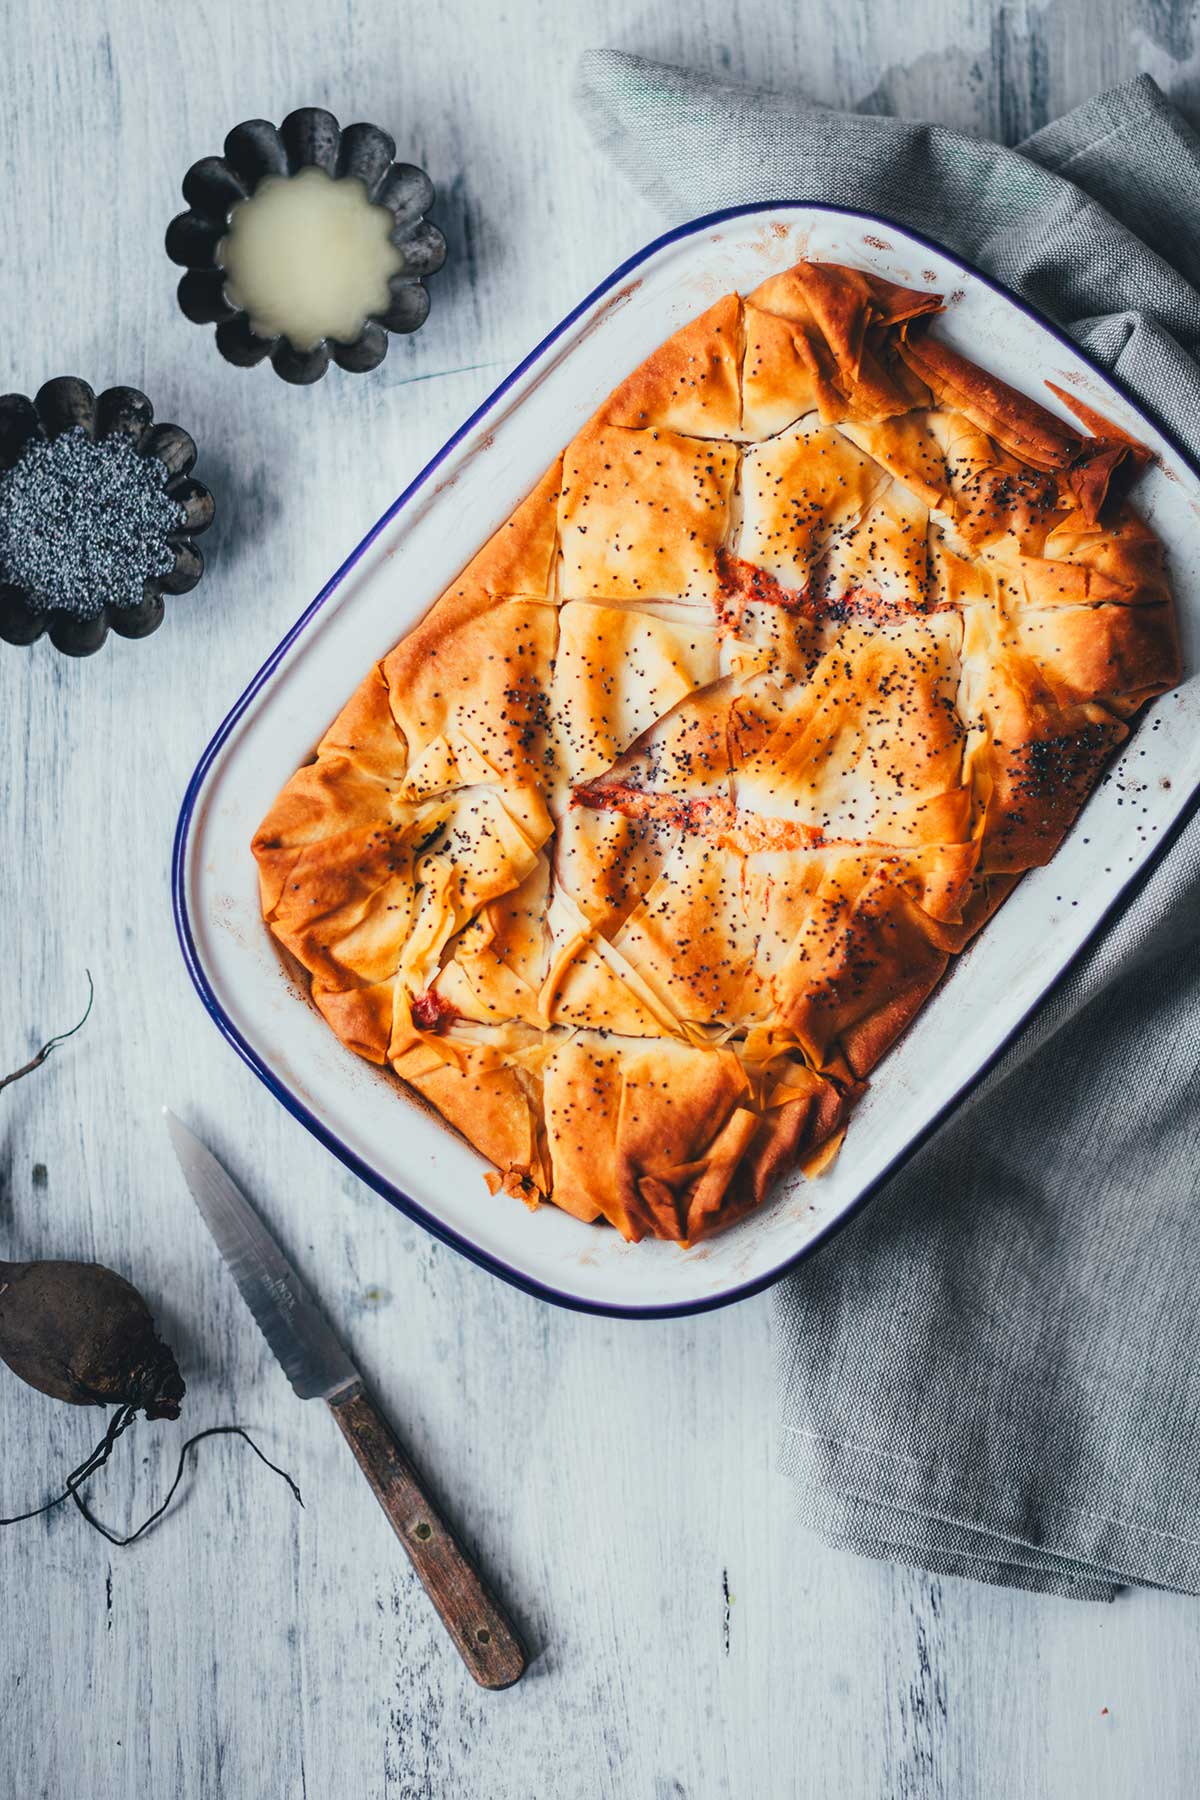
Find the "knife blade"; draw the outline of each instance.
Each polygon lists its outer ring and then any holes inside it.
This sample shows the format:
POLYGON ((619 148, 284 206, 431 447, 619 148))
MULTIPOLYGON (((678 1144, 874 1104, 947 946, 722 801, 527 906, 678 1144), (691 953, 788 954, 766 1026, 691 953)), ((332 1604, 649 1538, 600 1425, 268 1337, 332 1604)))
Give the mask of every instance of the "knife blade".
POLYGON ((324 1398, 471 1675, 484 1689, 501 1690, 520 1680, 528 1661, 515 1629, 437 1508, 423 1480, 299 1277, 243 1193, 204 1143, 164 1106, 169 1133, 191 1194, 265 1339, 301 1399, 324 1398))
POLYGON ((299 1399, 330 1398, 359 1379, 357 1371, 298 1276, 242 1192, 202 1141, 169 1109, 164 1110, 171 1139, 193 1199, 254 1318, 299 1399))

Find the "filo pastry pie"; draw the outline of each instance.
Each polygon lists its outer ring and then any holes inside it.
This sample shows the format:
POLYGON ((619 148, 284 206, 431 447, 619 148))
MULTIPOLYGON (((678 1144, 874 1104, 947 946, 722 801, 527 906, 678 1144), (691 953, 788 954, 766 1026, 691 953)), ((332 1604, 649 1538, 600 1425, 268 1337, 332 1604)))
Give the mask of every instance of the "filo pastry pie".
POLYGON ((624 1236, 696 1241, 757 1206, 784 1171, 819 1172, 834 1156, 866 1078, 1025 869, 1048 862, 1138 708, 1179 680, 1179 648, 1161 546, 1124 498, 1147 453, 1066 393, 1072 425, 967 361, 928 331, 941 301, 846 267, 801 262, 748 295, 729 294, 665 342, 609 399, 416 628, 369 674, 271 808, 254 840, 265 921, 310 977, 313 1002, 351 1050, 392 1070, 488 1159, 491 1189, 614 1225, 624 1236))

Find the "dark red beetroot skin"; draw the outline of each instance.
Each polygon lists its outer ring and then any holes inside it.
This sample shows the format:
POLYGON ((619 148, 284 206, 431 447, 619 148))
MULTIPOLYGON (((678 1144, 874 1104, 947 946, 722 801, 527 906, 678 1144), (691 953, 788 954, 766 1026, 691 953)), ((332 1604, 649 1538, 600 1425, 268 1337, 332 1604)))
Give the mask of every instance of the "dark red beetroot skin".
POLYGON ((0 1358, 23 1380, 52 1397, 78 1405, 124 1404, 143 1409, 147 1418, 178 1418, 185 1386, 171 1349, 159 1338, 149 1308, 137 1290, 121 1276, 99 1264, 56 1262, 0 1263, 0 1358))

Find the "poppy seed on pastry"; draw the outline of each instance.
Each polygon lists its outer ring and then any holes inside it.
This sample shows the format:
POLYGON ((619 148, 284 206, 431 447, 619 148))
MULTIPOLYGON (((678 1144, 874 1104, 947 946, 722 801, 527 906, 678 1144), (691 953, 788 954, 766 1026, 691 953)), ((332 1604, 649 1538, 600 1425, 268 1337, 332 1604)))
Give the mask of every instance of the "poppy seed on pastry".
POLYGON ((818 1169, 837 1143, 865 1079, 1024 870, 1049 859, 1142 704, 1180 678, 1175 616, 1158 544, 1120 490, 1137 451, 1075 430, 928 336, 937 301, 832 265, 799 264, 744 298, 730 294, 674 335, 621 384, 455 583, 366 680, 276 802, 255 838, 265 919, 310 974, 314 1001, 347 1045, 392 1069, 500 1170, 488 1186, 641 1236, 693 1242, 753 1210, 788 1168, 818 1169))

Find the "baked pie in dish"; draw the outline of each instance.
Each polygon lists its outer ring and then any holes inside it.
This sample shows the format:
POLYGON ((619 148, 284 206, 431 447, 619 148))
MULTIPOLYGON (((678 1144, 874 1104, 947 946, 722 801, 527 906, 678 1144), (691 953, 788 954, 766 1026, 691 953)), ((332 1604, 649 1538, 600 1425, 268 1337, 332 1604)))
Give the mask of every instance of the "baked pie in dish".
POLYGON ((1076 427, 988 374, 929 332, 941 300, 835 264, 802 262, 743 297, 730 293, 664 343, 616 390, 415 629, 372 668, 255 834, 263 915, 278 941, 307 970, 313 1002, 350 1049, 393 1070, 491 1163, 490 1187, 641 1236, 694 1242, 756 1207, 786 1170, 817 1174, 834 1156, 869 1073, 1025 870, 1048 862, 1142 703, 1179 681, 1179 642, 1161 545, 1125 499, 1147 452, 1064 391, 1076 427))

